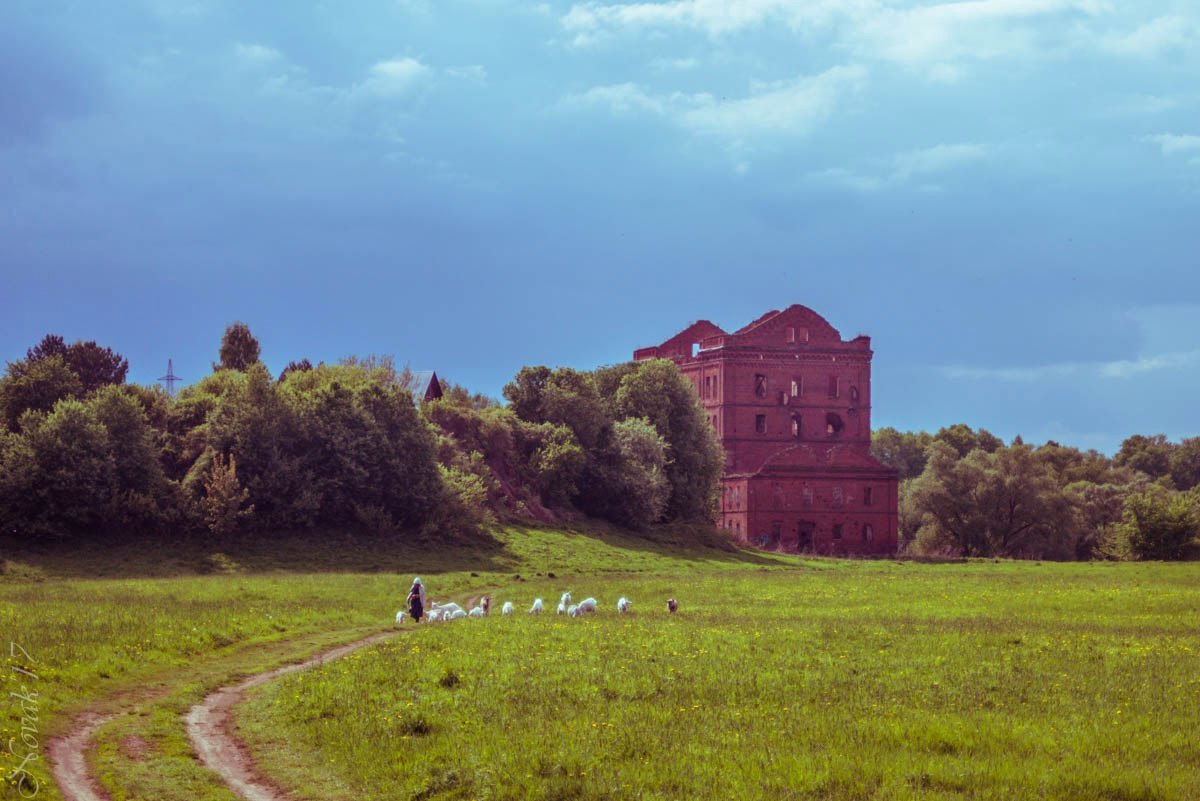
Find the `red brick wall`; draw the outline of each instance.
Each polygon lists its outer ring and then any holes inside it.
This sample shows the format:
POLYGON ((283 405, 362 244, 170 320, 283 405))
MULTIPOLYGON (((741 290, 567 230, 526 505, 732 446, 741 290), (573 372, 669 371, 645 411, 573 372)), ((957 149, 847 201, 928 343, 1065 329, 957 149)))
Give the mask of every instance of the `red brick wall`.
POLYGON ((838 554, 894 554, 897 540, 897 481, 895 472, 870 458, 871 358, 870 339, 862 336, 846 342, 822 317, 802 306, 792 306, 782 312, 770 312, 742 330, 729 335, 707 321, 694 324, 659 346, 637 350, 635 358, 671 357, 693 384, 725 450, 726 466, 719 524, 739 540, 764 547, 838 554), (871 488, 870 504, 865 503, 866 488, 871 488))

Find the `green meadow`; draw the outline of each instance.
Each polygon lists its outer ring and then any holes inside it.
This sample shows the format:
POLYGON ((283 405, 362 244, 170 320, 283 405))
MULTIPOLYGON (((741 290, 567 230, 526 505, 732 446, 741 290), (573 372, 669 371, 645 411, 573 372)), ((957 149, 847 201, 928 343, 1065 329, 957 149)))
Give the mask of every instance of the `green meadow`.
MULTIPOLYGON (((37 681, 40 738, 61 732, 76 710, 95 707, 118 714, 99 734, 94 763, 111 797, 229 801, 234 796, 193 760, 180 715, 210 690, 239 677, 394 626, 393 617, 414 572, 422 574, 433 598, 463 600, 488 592, 494 600, 491 618, 404 627, 395 639, 259 688, 238 711, 240 729, 268 777, 305 799, 807 798, 820 799, 1195 799, 1200 790, 1200 564, 1060 564, 978 561, 956 564, 812 560, 691 545, 686 530, 663 530, 648 539, 590 526, 574 531, 504 529, 484 548, 431 549, 315 539, 281 548, 229 548, 221 555, 179 547, 159 556, 110 549, 74 555, 16 554, 0 580, 0 630, 37 662, 7 652, 6 692, 37 681), (562 591, 601 601, 597 615, 572 621, 552 614, 562 591), (548 613, 537 619, 525 613, 535 595, 544 598, 548 613), (633 599, 634 613, 619 617, 614 604, 621 594, 633 599), (511 619, 497 614, 506 599, 518 607, 511 619), (679 598, 680 613, 667 615, 665 598, 679 598)), ((20 707, 10 703, 0 717, 6 744, 20 725, 20 707)), ((41 760, 33 769, 44 785, 38 797, 56 799, 41 760)), ((3 766, 10 781, 15 758, 6 751, 3 766)))

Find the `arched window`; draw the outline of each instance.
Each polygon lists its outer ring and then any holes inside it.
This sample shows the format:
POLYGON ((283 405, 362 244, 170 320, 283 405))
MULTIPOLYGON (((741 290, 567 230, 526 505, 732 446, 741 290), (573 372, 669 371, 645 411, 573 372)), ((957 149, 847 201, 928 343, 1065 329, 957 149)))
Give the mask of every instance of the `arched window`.
POLYGON ((792 436, 797 439, 801 438, 802 434, 802 419, 800 415, 792 415, 791 420, 791 424, 792 436))
POLYGON ((828 437, 832 438, 840 435, 844 428, 844 423, 841 417, 835 413, 829 412, 826 417, 826 432, 828 437))

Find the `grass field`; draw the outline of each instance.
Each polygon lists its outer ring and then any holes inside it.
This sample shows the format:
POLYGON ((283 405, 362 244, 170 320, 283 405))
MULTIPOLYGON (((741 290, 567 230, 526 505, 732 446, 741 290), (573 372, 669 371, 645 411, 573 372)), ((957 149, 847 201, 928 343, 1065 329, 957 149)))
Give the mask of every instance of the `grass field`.
POLYGON ((534 591, 549 599, 565 588, 602 598, 602 611, 590 619, 497 617, 424 627, 419 633, 264 688, 242 711, 240 722, 265 763, 302 798, 532 799, 725 798, 901 799, 1200 799, 1200 573, 1194 565, 912 564, 828 562, 772 570, 561 581, 495 594, 527 605, 534 591), (635 598, 636 614, 619 618, 612 605, 619 593, 635 598), (660 604, 669 594, 682 599, 682 611, 670 618, 660 604))
POLYGON ((551 563, 561 571, 663 568, 700 558, 734 566, 759 560, 752 555, 681 547, 682 532, 662 532, 654 539, 635 538, 607 528, 585 528, 582 533, 548 532, 543 537, 503 536, 498 540, 451 547, 365 543, 337 534, 318 534, 272 543, 250 540, 219 547, 185 542, 164 547, 151 543, 40 550, 7 546, 0 578, 0 637, 5 663, 0 721, 0 797, 20 798, 18 767, 26 769, 38 784, 40 799, 57 799, 45 760, 45 739, 63 732, 76 711, 96 705, 123 715, 101 731, 97 768, 113 798, 228 799, 233 797, 193 762, 179 714, 220 684, 389 627, 416 571, 435 577, 439 594, 460 598, 514 578, 518 570, 551 563), (26 693, 29 702, 8 695, 26 693))
MULTIPOLYGON (((295 541, 285 548, 242 547, 217 558, 204 549, 173 548, 168 556, 113 549, 78 554, 15 554, 0 582, 0 632, 32 657, 7 652, 6 693, 38 687, 38 747, 80 708, 97 705, 123 714, 101 731, 95 763, 113 798, 228 800, 233 796, 193 761, 179 716, 209 688, 389 626, 413 572, 421 572, 435 598, 463 598, 485 592, 518 604, 518 616, 409 628, 400 639, 262 688, 240 712, 240 721, 267 772, 305 798, 753 798, 973 798, 1200 799, 1200 565, 1049 565, 981 562, 957 565, 819 561, 683 546, 687 532, 659 532, 650 540, 587 527, 576 532, 504 530, 485 548, 366 547, 351 542, 295 541), (589 620, 531 619, 522 612, 537 594, 552 608, 563 589, 601 598, 602 612, 589 620), (634 599, 635 613, 622 619, 612 608, 619 593, 634 599), (681 614, 669 618, 661 604, 668 595, 682 600, 681 614)), ((21 705, 12 702, 0 714, 5 743, 20 731, 21 705)), ((55 799, 42 762, 28 765, 44 783, 38 798, 55 799)), ((17 759, 5 748, 2 765, 9 778, 17 759)))

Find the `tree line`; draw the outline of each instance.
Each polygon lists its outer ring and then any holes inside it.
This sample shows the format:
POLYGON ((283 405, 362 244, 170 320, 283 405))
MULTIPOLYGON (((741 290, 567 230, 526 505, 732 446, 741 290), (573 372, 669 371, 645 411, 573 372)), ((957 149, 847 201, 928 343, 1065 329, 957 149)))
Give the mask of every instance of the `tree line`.
POLYGON ((504 389, 508 406, 450 383, 443 399, 414 403, 411 372, 385 357, 347 358, 336 364, 293 361, 275 378, 260 360, 260 344, 243 322, 226 329, 212 373, 171 398, 159 388, 125 383, 128 361, 107 347, 49 335, 9 366, 0 381, 0 528, 7 535, 62 541, 115 537, 148 532, 270 536, 297 529, 351 527, 378 534, 432 537, 470 537, 502 519, 560 520, 590 515, 636 529, 660 522, 712 520, 723 456, 691 387, 670 361, 650 361, 585 371, 527 366, 504 389))
POLYGON ((1112 459, 1094 450, 1083 451, 1051 441, 1034 448, 1017 437, 1008 445, 988 431, 956 423, 932 434, 883 428, 873 433, 872 454, 899 472, 899 531, 901 552, 914 554, 1051 559, 1185 559, 1200 556, 1200 436, 1172 443, 1163 435, 1127 437, 1112 459))

